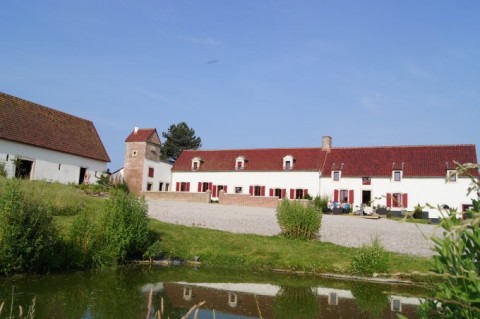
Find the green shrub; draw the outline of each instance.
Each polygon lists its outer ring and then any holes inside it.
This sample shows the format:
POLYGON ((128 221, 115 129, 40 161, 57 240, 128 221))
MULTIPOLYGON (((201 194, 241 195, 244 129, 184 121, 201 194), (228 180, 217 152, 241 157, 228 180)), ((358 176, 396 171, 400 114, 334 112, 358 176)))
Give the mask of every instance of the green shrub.
POLYGON ((329 197, 327 196, 316 196, 314 199, 314 205, 316 209, 322 212, 326 212, 328 211, 328 207, 329 197))
POLYGON ((413 214, 413 218, 416 219, 420 219, 422 218, 422 214, 423 208, 419 205, 417 205, 414 210, 413 214))
POLYGON ((277 221, 282 231, 283 235, 289 238, 311 239, 314 238, 320 227, 322 214, 316 210, 314 206, 310 205, 304 206, 301 202, 285 200, 282 200, 277 208, 276 213, 277 221))
POLYGON ((371 246, 363 245, 354 256, 351 263, 351 271, 353 274, 365 276, 370 276, 374 273, 388 273, 390 266, 390 255, 383 247, 378 239, 375 239, 371 246))
MULTIPOLYGON (((469 219, 460 221, 455 218, 456 213, 452 211, 449 217, 440 219, 440 224, 443 229, 443 238, 432 237, 435 246, 434 265, 432 271, 438 275, 440 279, 433 282, 433 287, 430 298, 421 303, 421 317, 426 318, 480 318, 480 200, 472 200, 473 207, 466 212, 469 219)), ((468 190, 467 195, 478 192, 480 188, 480 183, 473 172, 478 170, 478 164, 464 164, 457 167, 457 174, 470 177, 472 185, 468 190)))
POLYGON ((149 235, 147 227, 148 222, 148 218, 147 214, 148 208, 144 198, 138 198, 133 194, 128 194, 122 191, 114 191, 107 203, 105 213, 100 223, 100 233, 102 234, 101 243, 101 249, 99 249, 95 256, 97 264, 109 264, 112 257, 118 261, 122 261, 126 259, 142 257, 143 253, 149 245, 149 235))
POLYGON ((480 201, 472 199, 473 207, 467 211, 467 215, 472 217, 464 221, 457 220, 454 211, 450 217, 440 219, 440 224, 444 231, 442 238, 431 237, 435 245, 434 266, 432 271, 440 276, 441 280, 434 280, 431 298, 421 303, 421 318, 480 318, 480 201))
POLYGON ((48 206, 27 202, 19 188, 18 182, 14 180, 10 180, 6 184, 5 190, 0 198, 0 274, 7 274, 23 272, 41 272, 50 270, 56 263, 54 256, 59 240, 58 232, 55 227, 53 219, 49 212, 48 206))
POLYGON ((98 225, 91 220, 84 211, 76 216, 72 223, 72 227, 70 228, 69 241, 69 258, 70 267, 75 269, 79 268, 84 269, 89 268, 94 265, 94 257, 95 253, 99 247, 98 225))

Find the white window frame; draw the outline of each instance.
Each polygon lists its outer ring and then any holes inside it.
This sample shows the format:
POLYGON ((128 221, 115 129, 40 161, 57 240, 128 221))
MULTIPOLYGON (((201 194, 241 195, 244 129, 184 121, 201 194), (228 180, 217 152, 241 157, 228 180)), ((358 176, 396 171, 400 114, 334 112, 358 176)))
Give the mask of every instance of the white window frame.
POLYGON ((337 182, 341 180, 341 171, 339 170, 336 170, 332 171, 332 180, 336 182, 337 182), (335 178, 335 176, 338 172, 338 179, 335 178))
POLYGON ((244 156, 240 156, 235 159, 235 170, 243 170, 245 167, 245 161, 246 161, 244 156))
POLYGON ((393 170, 392 173, 392 181, 397 182, 401 182, 403 178, 403 171, 401 170, 393 170), (396 176, 398 173, 399 178, 397 181, 396 176))
POLYGON ((292 170, 294 166, 295 159, 292 155, 288 155, 283 158, 283 169, 286 170, 292 170), (288 166, 287 164, 288 162, 288 166))
POLYGON ((192 165, 191 167, 192 171, 198 171, 200 169, 201 163, 202 162, 200 158, 196 157, 192 159, 192 165))
POLYGON ((458 179, 458 175, 456 170, 447 170, 446 177, 447 182, 450 183, 456 183, 458 179))

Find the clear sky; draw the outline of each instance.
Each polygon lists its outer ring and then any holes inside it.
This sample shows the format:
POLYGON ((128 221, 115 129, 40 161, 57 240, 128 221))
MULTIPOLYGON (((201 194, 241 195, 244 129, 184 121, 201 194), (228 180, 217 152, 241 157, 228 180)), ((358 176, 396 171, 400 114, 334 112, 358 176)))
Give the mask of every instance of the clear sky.
POLYGON ((135 127, 155 127, 161 135, 170 125, 185 121, 202 139, 203 149, 295 147, 319 147, 323 135, 333 136, 333 147, 435 144, 475 144, 480 148, 480 0, 216 0, 149 0, 41 0, 3 0, 0 5, 0 91, 91 120, 95 125, 112 160, 108 168, 115 170, 123 166, 124 140, 135 127))

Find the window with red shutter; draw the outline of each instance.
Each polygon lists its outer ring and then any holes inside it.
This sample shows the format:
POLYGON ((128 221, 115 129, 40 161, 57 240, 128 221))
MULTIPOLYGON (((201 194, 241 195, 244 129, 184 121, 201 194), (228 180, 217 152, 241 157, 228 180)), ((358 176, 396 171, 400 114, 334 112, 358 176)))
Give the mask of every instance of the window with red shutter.
POLYGON ((148 170, 148 176, 149 178, 153 178, 154 176, 154 169, 153 167, 149 167, 148 170))

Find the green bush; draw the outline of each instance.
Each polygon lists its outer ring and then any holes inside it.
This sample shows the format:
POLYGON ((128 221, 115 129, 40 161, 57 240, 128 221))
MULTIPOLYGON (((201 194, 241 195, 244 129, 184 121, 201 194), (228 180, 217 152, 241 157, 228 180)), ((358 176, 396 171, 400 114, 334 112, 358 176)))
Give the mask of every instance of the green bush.
MULTIPOLYGON (((453 211, 449 217, 441 219, 440 224, 443 229, 443 238, 432 237, 435 246, 434 265, 432 271, 438 275, 440 279, 433 282, 433 287, 430 298, 423 302, 421 306, 421 317, 426 318, 480 318, 480 200, 472 200, 473 206, 467 213, 471 218, 461 221, 457 220, 453 211)), ((464 164, 457 167, 457 174, 465 176, 469 176, 473 184, 468 190, 468 195, 472 192, 478 192, 480 188, 480 183, 472 171, 478 170, 478 164, 464 164)))
POLYGON ((314 238, 320 227, 322 215, 321 212, 317 211, 314 206, 310 205, 304 206, 301 202, 285 200, 282 200, 277 208, 276 213, 277 221, 282 231, 283 235, 289 238, 311 239, 314 238))
POLYGON ((328 207, 329 197, 327 196, 316 196, 314 199, 314 205, 316 209, 322 212, 328 212, 328 207))
POLYGON ((76 216, 72 223, 69 236, 69 256, 68 260, 71 268, 78 269, 87 269, 94 266, 94 257, 99 245, 98 225, 91 220, 84 211, 76 216))
POLYGON ((22 192, 20 191, 18 182, 14 180, 10 180, 6 184, 5 190, 0 198, 0 274, 7 274, 23 272, 41 272, 50 270, 56 263, 54 256, 56 248, 59 243, 59 237, 47 205, 32 204, 26 201, 22 192))
POLYGON ((107 202, 105 213, 100 222, 101 243, 101 247, 96 253, 95 257, 97 265, 110 264, 112 260, 121 261, 132 258, 141 258, 149 244, 149 233, 147 228, 148 220, 147 212, 148 208, 144 198, 138 198, 133 194, 129 194, 122 191, 116 191, 111 194, 111 198, 107 202))
POLYGON ((354 256, 351 263, 351 271, 353 274, 365 276, 370 276, 374 273, 388 273, 390 266, 390 255, 383 247, 378 239, 375 239, 371 246, 363 245, 354 256))

